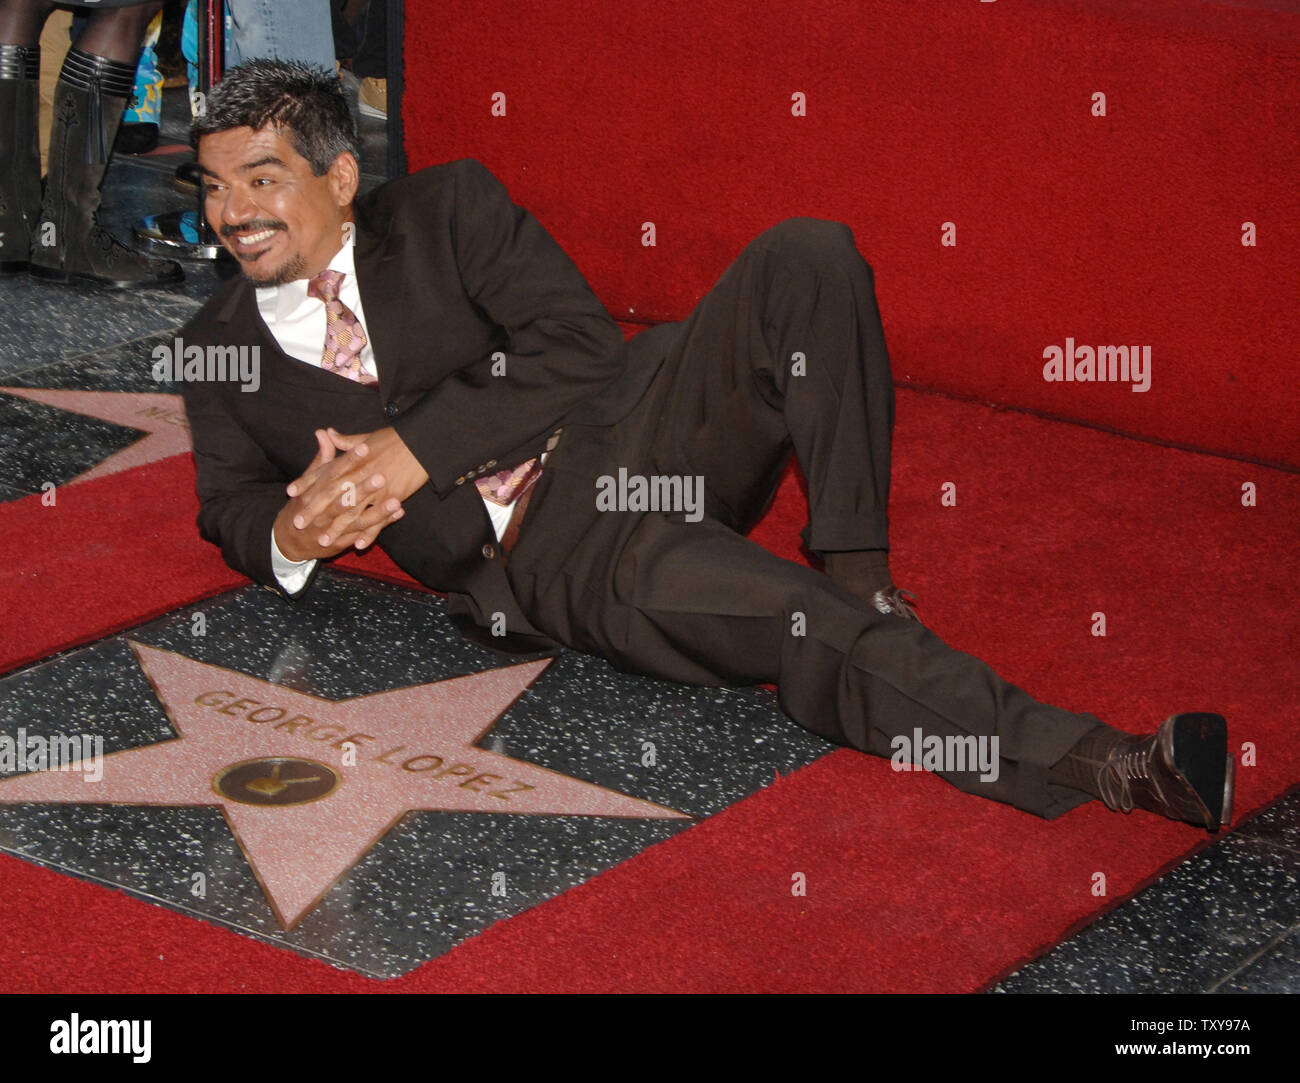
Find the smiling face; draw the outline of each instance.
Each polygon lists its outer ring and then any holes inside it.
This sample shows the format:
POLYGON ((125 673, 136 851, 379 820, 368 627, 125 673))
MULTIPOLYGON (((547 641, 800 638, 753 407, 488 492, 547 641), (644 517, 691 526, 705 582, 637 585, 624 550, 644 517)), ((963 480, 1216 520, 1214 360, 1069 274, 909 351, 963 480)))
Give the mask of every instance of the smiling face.
POLYGON ((309 164, 278 129, 269 126, 256 131, 244 126, 201 136, 198 147, 198 164, 204 179, 206 218, 228 251, 238 260, 244 275, 259 285, 269 286, 312 277, 324 269, 344 243, 344 224, 352 220, 352 204, 359 178, 356 160, 350 153, 341 153, 323 176, 314 176, 309 164))

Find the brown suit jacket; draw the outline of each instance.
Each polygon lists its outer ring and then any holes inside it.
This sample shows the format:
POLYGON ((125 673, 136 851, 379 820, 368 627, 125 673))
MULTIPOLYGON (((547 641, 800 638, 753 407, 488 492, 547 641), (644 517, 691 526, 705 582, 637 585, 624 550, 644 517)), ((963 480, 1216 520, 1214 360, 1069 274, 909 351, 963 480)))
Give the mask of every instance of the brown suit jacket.
POLYGON ((512 204, 503 186, 482 164, 468 158, 421 171, 383 186, 357 206, 355 269, 379 376, 377 388, 363 386, 284 355, 258 314, 254 285, 241 277, 222 288, 181 331, 186 346, 259 346, 262 385, 250 394, 234 382, 182 381, 182 390, 193 435, 202 537, 220 545, 227 563, 256 581, 278 588, 269 557, 273 521, 286 501, 285 485, 303 472, 315 453, 314 429, 331 425, 343 432, 366 432, 392 425, 429 474, 429 482, 406 502, 406 516, 380 533, 378 543, 410 576, 450 595, 453 613, 483 626, 501 612, 511 633, 539 635, 515 604, 474 478, 535 455, 564 424, 613 424, 635 404, 659 365, 663 351, 639 350, 633 367, 620 330, 564 252, 529 212, 512 204), (505 354, 505 374, 493 375, 493 355, 505 354))

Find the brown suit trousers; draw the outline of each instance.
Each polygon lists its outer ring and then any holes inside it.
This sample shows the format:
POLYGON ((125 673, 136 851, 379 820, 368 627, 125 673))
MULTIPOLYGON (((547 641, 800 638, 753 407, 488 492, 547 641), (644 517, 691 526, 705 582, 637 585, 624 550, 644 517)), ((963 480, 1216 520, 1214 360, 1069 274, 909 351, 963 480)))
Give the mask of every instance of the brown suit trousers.
POLYGON ((843 224, 795 218, 768 230, 747 247, 685 322, 647 331, 630 342, 629 352, 662 351, 666 359, 637 407, 614 427, 567 425, 534 494, 505 571, 523 611, 539 630, 565 645, 605 656, 619 668, 699 684, 775 683, 783 710, 814 733, 864 751, 891 757, 894 736, 997 738, 997 779, 982 781, 977 770, 939 772, 959 788, 1051 818, 1090 799, 1086 794, 1048 782, 1048 770, 1099 720, 1039 703, 976 658, 951 648, 920 624, 881 614, 816 571, 773 555, 743 535, 769 503, 791 452, 807 479, 810 516, 802 538, 814 553, 887 547, 890 442, 895 408, 888 361, 871 274, 843 224), (703 516, 682 511, 600 510, 596 496, 622 468, 628 475, 703 478, 703 516))

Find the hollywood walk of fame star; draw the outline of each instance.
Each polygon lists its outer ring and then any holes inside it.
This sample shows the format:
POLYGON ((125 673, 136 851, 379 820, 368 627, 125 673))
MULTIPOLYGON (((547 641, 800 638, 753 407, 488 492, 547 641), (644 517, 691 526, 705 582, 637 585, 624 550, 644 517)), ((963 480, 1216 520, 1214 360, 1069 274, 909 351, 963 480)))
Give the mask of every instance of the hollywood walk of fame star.
POLYGON ((178 739, 104 755, 101 781, 86 782, 81 772, 41 771, 0 780, 0 803, 51 803, 220 806, 282 927, 289 929, 409 810, 689 819, 687 815, 488 750, 475 744, 549 664, 549 659, 332 702, 132 641, 132 648, 178 733, 178 739))
POLYGON ((145 432, 145 436, 120 451, 113 453, 91 469, 73 478, 72 482, 84 481, 113 474, 191 450, 191 439, 180 394, 109 392, 38 388, 0 387, 0 392, 145 432))

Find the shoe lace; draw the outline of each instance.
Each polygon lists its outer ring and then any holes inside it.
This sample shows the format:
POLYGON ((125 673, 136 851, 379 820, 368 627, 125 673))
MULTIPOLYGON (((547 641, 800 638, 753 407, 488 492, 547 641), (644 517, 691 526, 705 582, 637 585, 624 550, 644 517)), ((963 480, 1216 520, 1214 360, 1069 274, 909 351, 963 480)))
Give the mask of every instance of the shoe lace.
POLYGON ((906 619, 919 620, 914 605, 916 598, 912 592, 895 587, 878 589, 872 596, 872 604, 880 613, 896 615, 906 619))
POLYGON ((1150 766, 1150 748, 1140 746, 1135 748, 1113 751, 1101 768, 1098 775, 1098 784, 1103 800, 1110 808, 1128 813, 1135 807, 1131 784, 1136 779, 1152 781, 1150 766))

